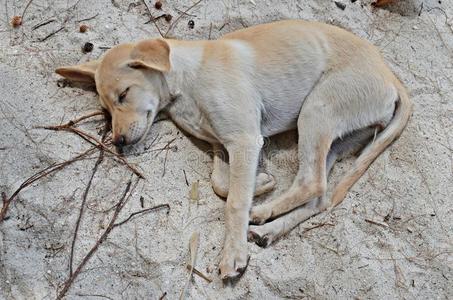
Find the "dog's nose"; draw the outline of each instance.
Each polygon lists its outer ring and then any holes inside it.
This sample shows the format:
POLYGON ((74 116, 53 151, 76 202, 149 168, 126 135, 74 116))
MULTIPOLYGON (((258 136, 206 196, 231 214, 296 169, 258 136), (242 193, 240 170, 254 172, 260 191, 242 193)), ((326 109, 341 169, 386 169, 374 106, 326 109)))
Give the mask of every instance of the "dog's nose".
POLYGON ((112 142, 115 146, 120 147, 124 146, 126 143, 126 139, 124 135, 120 135, 115 138, 114 138, 112 142))

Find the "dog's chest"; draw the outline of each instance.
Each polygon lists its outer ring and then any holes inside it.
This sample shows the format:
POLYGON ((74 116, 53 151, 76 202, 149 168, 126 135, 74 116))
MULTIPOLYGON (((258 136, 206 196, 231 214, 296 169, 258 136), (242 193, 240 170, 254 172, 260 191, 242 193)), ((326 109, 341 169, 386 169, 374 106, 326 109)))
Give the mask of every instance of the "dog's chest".
POLYGON ((166 109, 168 113, 171 118, 176 124, 178 126, 188 133, 198 138, 206 141, 212 143, 214 143, 218 141, 207 119, 206 119, 194 100, 188 97, 184 97, 180 96, 166 109))

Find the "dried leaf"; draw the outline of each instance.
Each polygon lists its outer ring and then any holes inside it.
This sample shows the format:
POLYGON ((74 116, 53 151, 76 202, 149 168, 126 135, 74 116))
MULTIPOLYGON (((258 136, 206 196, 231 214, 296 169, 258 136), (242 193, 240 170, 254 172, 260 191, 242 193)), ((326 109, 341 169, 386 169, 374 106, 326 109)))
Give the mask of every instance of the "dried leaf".
POLYGON ((189 245, 190 263, 188 264, 190 267, 190 272, 185 285, 184 286, 183 290, 181 291, 179 299, 183 299, 187 288, 190 282, 190 280, 193 274, 195 263, 197 257, 197 253, 199 244, 199 234, 198 232, 194 232, 191 237, 190 240, 189 245))
POLYGON ((192 183, 191 188, 190 195, 189 195, 191 200, 196 201, 198 202, 199 198, 199 180, 196 180, 198 181, 192 183))

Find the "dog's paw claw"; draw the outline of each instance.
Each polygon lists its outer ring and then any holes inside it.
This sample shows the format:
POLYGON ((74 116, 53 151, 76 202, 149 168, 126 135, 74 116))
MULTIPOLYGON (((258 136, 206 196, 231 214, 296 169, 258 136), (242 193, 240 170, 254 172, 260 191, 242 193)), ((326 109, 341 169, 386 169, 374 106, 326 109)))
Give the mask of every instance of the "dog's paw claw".
POLYGON ((273 240, 271 235, 269 234, 261 234, 257 232, 259 230, 256 230, 250 229, 248 233, 248 240, 249 242, 253 242, 260 247, 265 248, 269 246, 271 244, 273 240))
POLYGON ((238 250, 225 253, 220 264, 220 276, 224 283, 230 283, 234 284, 244 273, 248 265, 250 258, 251 257, 247 255, 247 251, 245 247, 245 250, 241 251, 238 250))

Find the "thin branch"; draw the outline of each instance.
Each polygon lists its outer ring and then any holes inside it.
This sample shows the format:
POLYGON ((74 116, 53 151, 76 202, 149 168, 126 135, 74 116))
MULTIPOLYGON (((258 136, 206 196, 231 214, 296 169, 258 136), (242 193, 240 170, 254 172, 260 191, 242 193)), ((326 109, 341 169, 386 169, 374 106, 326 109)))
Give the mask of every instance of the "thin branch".
POLYGON ((44 37, 45 38, 38 39, 39 42, 43 42, 57 33, 61 31, 65 28, 63 25, 62 27, 51 33, 44 37))
POLYGON ((176 141, 177 138, 173 138, 172 140, 168 141, 164 147, 157 149, 152 149, 151 152, 156 151, 160 151, 154 156, 157 157, 158 157, 160 153, 161 153, 165 150, 169 149, 171 144, 175 141, 176 141))
POLYGON ((25 7, 23 11, 21 16, 22 18, 23 21, 26 12, 29 7, 33 1, 34 0, 29 0, 29 1, 25 7))
POLYGON ((6 215, 8 208, 10 204, 22 190, 40 179, 50 174, 60 170, 69 165, 75 162, 80 160, 89 155, 97 148, 93 147, 80 154, 69 160, 56 164, 51 165, 40 171, 31 176, 23 182, 15 192, 8 198, 4 197, 3 200, 3 204, 2 208, 0 212, 0 223, 5 220, 6 215))
POLYGON ((197 17, 197 15, 191 14, 189 14, 177 8, 175 8, 175 10, 185 15, 193 17, 197 17))
POLYGON ((368 223, 380 226, 387 228, 389 228, 389 225, 386 223, 370 219, 364 219, 364 221, 366 221, 368 223))
POLYGON ((150 208, 144 209, 130 214, 129 217, 122 221, 118 223, 114 224, 114 227, 120 226, 126 223, 130 220, 135 216, 141 214, 147 213, 164 207, 167 209, 167 215, 170 209, 170 208, 169 204, 161 204, 150 208))
MULTIPOLYGON (((114 227, 117 218, 122 209, 132 194, 132 190, 130 194, 132 181, 129 181, 125 190, 122 196, 116 206, 116 208, 107 228, 101 236, 90 250, 84 257, 81 262, 75 270, 69 277, 65 282, 62 290, 58 293, 57 300, 61 300, 66 294, 70 288, 72 284, 79 274, 83 268, 89 260, 97 250, 100 245, 108 236, 114 227)), ((135 187, 138 182, 138 179, 134 186, 135 187)))
POLYGON ((187 15, 188 11, 189 11, 195 7, 203 1, 204 0, 200 0, 196 2, 182 13, 178 16, 174 22, 170 25, 163 37, 166 38, 167 38, 168 35, 170 31, 171 31, 181 18, 182 16, 187 15))
POLYGON ((82 19, 76 20, 77 23, 80 22, 91 20, 95 18, 100 14, 98 13, 97 12, 94 16, 82 19))
POLYGON ((194 267, 189 264, 187 264, 186 267, 189 271, 193 269, 193 273, 197 275, 205 280, 209 283, 213 282, 212 281, 212 279, 208 277, 194 267))
MULTIPOLYGON (((99 140, 95 137, 83 131, 78 128, 70 126, 70 123, 75 121, 71 121, 65 124, 54 126, 38 126, 34 128, 43 129, 57 131, 65 131, 75 133, 86 141, 95 146, 113 155, 131 170, 135 174, 141 178, 145 178, 141 172, 131 165, 119 154, 110 149, 106 144, 99 140)), ((76 123, 82 120, 87 118, 87 116, 80 118, 75 120, 76 123)))
POLYGON ((94 166, 93 169, 91 176, 85 189, 84 193, 82 197, 82 201, 79 212, 74 231, 73 238, 71 245, 70 257, 69 262, 69 275, 70 277, 73 273, 73 260, 75 244, 76 242, 79 229, 81 220, 84 210, 87 197, 90 189, 92 185, 92 181, 97 171, 99 166, 102 161, 104 156, 104 152, 100 150, 100 154, 99 157, 94 166))
POLYGON ((57 21, 54 19, 49 19, 51 20, 44 21, 32 27, 32 31, 36 30, 37 29, 48 24, 57 21))
POLYGON ((151 20, 158 31, 161 37, 163 38, 167 37, 163 35, 161 30, 157 24, 153 15, 147 3, 146 4, 146 0, 142 0, 142 1, 144 4, 150 16, 151 20))

